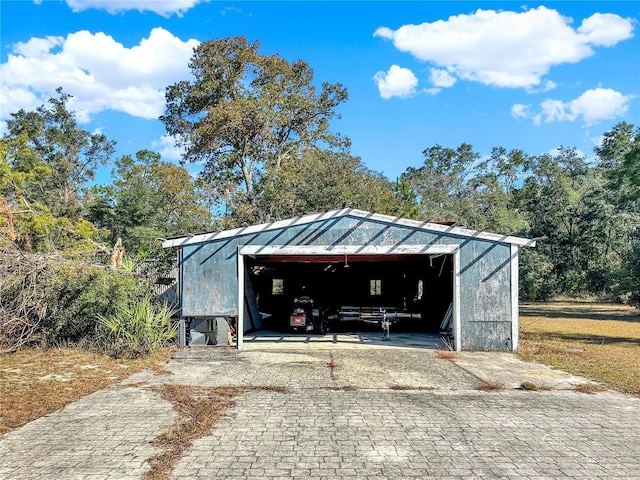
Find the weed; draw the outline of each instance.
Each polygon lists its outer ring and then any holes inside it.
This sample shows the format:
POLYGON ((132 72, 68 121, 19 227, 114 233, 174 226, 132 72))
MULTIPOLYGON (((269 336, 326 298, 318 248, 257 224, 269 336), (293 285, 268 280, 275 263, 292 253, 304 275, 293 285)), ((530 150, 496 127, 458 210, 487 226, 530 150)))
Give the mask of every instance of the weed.
POLYGON ((277 386, 253 386, 249 388, 253 391, 264 391, 280 393, 290 393, 290 391, 287 387, 277 386))
POLYGON ((332 370, 338 367, 338 365, 335 361, 331 361, 327 363, 327 367, 332 370))
POLYGON ((455 360, 455 352, 450 350, 441 349, 437 349, 439 350, 436 350, 437 356, 441 359, 451 361, 455 360))
POLYGON ((151 442, 153 446, 161 447, 163 451, 147 460, 151 467, 142 478, 146 480, 160 480, 169 479, 171 472, 186 450, 197 440, 210 434, 221 415, 228 408, 235 405, 234 399, 247 389, 240 387, 220 387, 212 388, 194 387, 179 385, 162 385, 151 389, 170 402, 178 412, 178 420, 166 431, 151 442))
POLYGON ((581 384, 573 386, 573 390, 580 393, 593 394, 603 392, 608 389, 603 385, 595 383, 584 383, 586 384, 581 384))
POLYGON ((157 305, 151 296, 148 295, 131 305, 119 306, 111 316, 98 316, 99 324, 102 328, 107 350, 114 355, 132 358, 151 353, 165 346, 175 337, 177 324, 172 325, 171 318, 174 312, 171 308, 163 304, 157 305))
POLYGON ((534 383, 529 381, 525 381, 520 384, 520 388, 523 390, 532 391, 539 391, 540 387, 534 383))
POLYGON ((143 476, 143 480, 168 480, 176 464, 195 441, 210 434, 220 418, 227 409, 235 405, 235 399, 249 390, 270 391, 281 393, 289 392, 285 387, 271 386, 245 387, 212 387, 212 388, 165 384, 150 389, 155 392, 171 403, 178 412, 178 417, 174 424, 150 443, 155 446, 160 447, 164 450, 148 460, 151 467, 143 476))
POLYGON ((500 383, 497 383, 483 380, 480 384, 475 387, 476 390, 478 390, 486 392, 495 392, 504 390, 504 385, 500 383))
POLYGON ((404 385, 394 384, 389 386, 390 390, 405 391, 409 390, 416 391, 428 391, 435 390, 435 387, 429 386, 414 386, 404 385))
POLYGON ((359 388, 351 385, 347 385, 345 386, 334 386, 322 387, 323 390, 338 391, 355 391, 359 388))

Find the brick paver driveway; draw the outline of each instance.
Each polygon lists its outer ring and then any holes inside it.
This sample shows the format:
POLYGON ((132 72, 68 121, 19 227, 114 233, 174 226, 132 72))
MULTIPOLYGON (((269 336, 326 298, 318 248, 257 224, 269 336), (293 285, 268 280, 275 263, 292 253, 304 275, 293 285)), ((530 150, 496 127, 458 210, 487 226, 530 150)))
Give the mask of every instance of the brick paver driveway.
POLYGON ((150 390, 151 386, 165 384, 204 385, 285 386, 285 391, 251 390, 237 398, 236 406, 228 410, 211 435, 197 441, 180 461, 171 476, 182 479, 235 478, 371 479, 376 478, 640 478, 640 399, 612 392, 589 395, 570 390, 576 378, 556 373, 547 376, 541 366, 524 364, 505 354, 459 354, 455 362, 440 359, 433 349, 312 349, 301 350, 254 350, 235 355, 213 355, 201 360, 173 360, 167 367, 171 374, 155 376, 150 373, 138 374, 124 383, 82 399, 59 412, 18 429, 0 439, 0 478, 15 479, 47 478, 56 479, 139 479, 148 469, 147 459, 159 451, 148 442, 166 429, 177 417, 173 407, 150 390), (512 388, 518 374, 527 379, 536 374, 540 385, 550 381, 550 391, 532 392, 512 388), (476 389, 482 376, 505 384, 505 390, 488 393, 476 389))

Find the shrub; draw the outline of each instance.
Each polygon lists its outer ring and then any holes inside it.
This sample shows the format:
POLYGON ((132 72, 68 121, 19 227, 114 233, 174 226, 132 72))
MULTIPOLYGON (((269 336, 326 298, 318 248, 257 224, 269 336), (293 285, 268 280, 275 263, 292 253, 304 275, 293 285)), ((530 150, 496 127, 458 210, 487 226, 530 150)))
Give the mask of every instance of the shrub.
POLYGON ((58 255, 31 254, 3 248, 3 260, 0 264, 0 350, 13 351, 25 345, 81 345, 98 347, 102 339, 95 334, 100 316, 107 316, 137 302, 149 293, 149 288, 139 279, 129 272, 111 270, 99 265, 89 265, 58 255))
POLYGON ((48 303, 50 307, 44 325, 50 339, 56 342, 76 343, 84 339, 95 337, 97 325, 100 317, 107 315, 134 302, 146 294, 146 287, 137 279, 127 272, 117 271, 94 267, 75 265, 63 269, 53 278, 49 288, 48 303))
POLYGON ((99 336, 103 339, 105 348, 110 355, 128 357, 133 358, 151 353, 160 348, 165 346, 175 337, 177 324, 172 326, 171 318, 175 312, 165 304, 156 303, 151 295, 147 295, 129 305, 120 305, 109 315, 99 316, 100 331, 99 336))

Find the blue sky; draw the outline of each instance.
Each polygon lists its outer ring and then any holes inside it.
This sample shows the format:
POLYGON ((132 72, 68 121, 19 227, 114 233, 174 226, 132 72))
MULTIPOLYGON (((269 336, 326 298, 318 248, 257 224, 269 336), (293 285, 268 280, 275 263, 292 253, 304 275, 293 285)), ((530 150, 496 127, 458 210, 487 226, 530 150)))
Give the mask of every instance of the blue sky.
MULTIPOLYGON (((28 111, 43 103, 60 86, 74 97, 72 105, 86 130, 103 132, 118 144, 118 156, 146 148, 161 152, 165 159, 176 160, 180 157, 157 118, 163 111, 165 86, 189 78, 187 63, 197 42, 230 36, 241 36, 261 42, 261 52, 310 63, 317 82, 341 82, 349 92, 349 100, 339 108, 341 119, 332 122, 332 129, 352 139, 352 153, 361 157, 367 166, 394 179, 408 167, 422 165, 424 149, 436 144, 454 148, 466 141, 484 156, 494 147, 519 148, 530 154, 542 154, 562 145, 576 147, 589 157, 603 134, 621 120, 640 125, 640 1, 583 1, 533 3, 453 1, 371 2, 226 2, 191 0, 129 0, 1 1, 0 122, 22 107, 28 111)), ((98 180, 107 181, 109 168, 104 168, 98 180)))

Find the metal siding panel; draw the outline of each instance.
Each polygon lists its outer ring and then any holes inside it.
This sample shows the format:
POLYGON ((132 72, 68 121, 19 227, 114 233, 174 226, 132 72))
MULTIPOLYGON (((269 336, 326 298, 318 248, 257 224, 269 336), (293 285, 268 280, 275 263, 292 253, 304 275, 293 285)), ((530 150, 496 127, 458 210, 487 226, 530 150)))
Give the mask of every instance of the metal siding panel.
POLYGON ((469 322, 465 324, 466 335, 462 339, 462 349, 473 351, 503 351, 508 352, 512 351, 511 326, 511 322, 469 322))
POLYGON ((237 315, 237 266, 236 261, 237 239, 220 241, 184 248, 183 263, 184 280, 183 303, 183 316, 237 315))
POLYGON ((512 344, 511 321, 511 246, 487 241, 465 241, 461 248, 461 317, 462 329, 461 336, 464 350, 495 350, 510 349, 512 344), (507 326, 507 328, 497 327, 496 325, 507 326), (487 324, 486 328, 478 324, 487 324))

